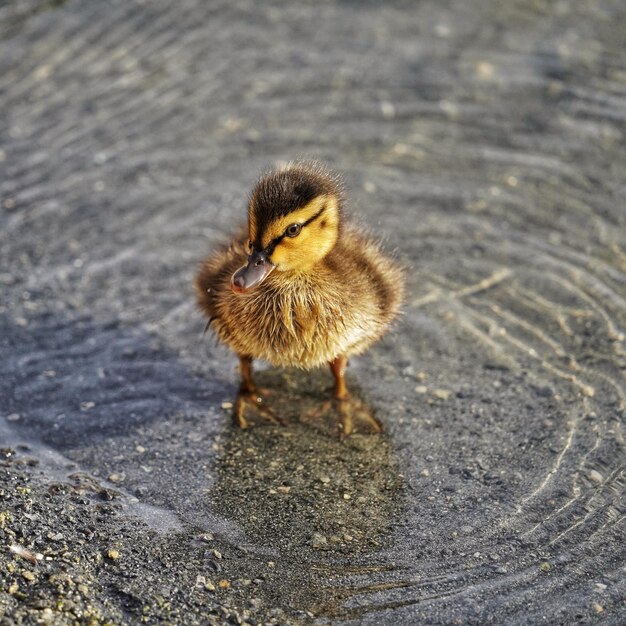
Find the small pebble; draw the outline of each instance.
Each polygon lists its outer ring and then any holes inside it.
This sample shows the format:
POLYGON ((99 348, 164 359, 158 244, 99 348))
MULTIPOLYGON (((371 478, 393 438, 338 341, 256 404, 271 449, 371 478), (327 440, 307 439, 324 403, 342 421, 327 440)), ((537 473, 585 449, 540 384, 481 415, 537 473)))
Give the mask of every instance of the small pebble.
POLYGON ((551 564, 548 562, 542 562, 539 568, 542 572, 547 572, 551 570, 552 568, 551 564))
POLYGON ((80 402, 80 409, 84 411, 87 411, 95 407, 95 402, 91 401, 80 402))
POLYGON ((377 188, 376 189, 376 185, 373 182, 369 181, 365 181, 363 185, 364 190, 368 193, 375 193, 377 188))
POLYGON ((427 386, 423 385, 419 385, 414 388, 415 392, 419 394, 425 394, 429 391, 428 390, 427 386))
POLYGON ((31 581, 35 580, 36 577, 34 573, 28 570, 26 570, 22 572, 22 574, 23 578, 29 581, 31 581))
POLYGON ((450 396, 452 392, 448 390, 444 389, 436 389, 433 391, 433 395, 438 399, 446 401, 450 396))
POLYGON ((112 549, 108 549, 106 552, 106 557, 112 560, 117 560, 120 556, 120 554, 118 550, 112 549))
POLYGON ((11 422, 20 420, 21 417, 19 413, 10 413, 6 418, 6 420, 11 422))
POLYGON ((108 476, 108 480, 114 483, 118 483, 123 481, 125 479, 125 475, 123 474, 117 473, 113 473, 108 476))
POLYGON ((233 407, 233 403, 228 401, 226 401, 221 403, 221 408, 224 409, 232 409, 233 407))
POLYGON ((601 473, 596 470, 591 470, 589 473, 589 479, 598 484, 602 484, 603 480, 603 477, 601 473))
POLYGON ((37 555, 19 545, 14 544, 9 548, 12 553, 16 554, 25 560, 33 564, 33 565, 37 563, 37 555))
POLYGON ((593 606, 595 612, 599 614, 604 612, 604 607, 598 603, 594 603, 593 606))
POLYGON ((383 101, 380 105, 381 111, 383 118, 387 119, 391 119, 395 117, 396 110, 392 102, 387 101, 383 101))
POLYGON ((476 73, 481 79, 486 80, 491 79, 494 75, 496 67, 492 63, 485 61, 478 61, 475 67, 476 73))
POLYGON ((142 454, 147 450, 142 446, 141 445, 137 445, 135 448, 136 452, 142 454))
POLYGON ((587 385, 585 385, 582 389, 583 394, 588 397, 594 397, 595 393, 595 389, 591 386, 587 385))
POLYGON ((320 481, 324 484, 326 484, 330 483, 331 479, 327 476, 325 475, 320 477, 320 481))
POLYGON ((223 589, 227 589, 231 587, 231 583, 229 580, 223 579, 218 582, 218 586, 223 589))
POLYGON ((421 476, 426 477, 430 476, 430 474, 429 470, 425 468, 420 473, 421 476))

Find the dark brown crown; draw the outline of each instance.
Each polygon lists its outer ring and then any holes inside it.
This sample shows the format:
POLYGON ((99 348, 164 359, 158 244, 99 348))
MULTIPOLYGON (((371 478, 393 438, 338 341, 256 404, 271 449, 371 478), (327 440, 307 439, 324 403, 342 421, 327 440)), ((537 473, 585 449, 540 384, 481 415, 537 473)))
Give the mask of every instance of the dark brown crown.
POLYGON ((340 211, 343 199, 343 183, 339 176, 333 173, 320 163, 314 162, 296 162, 289 164, 283 168, 272 170, 262 176, 251 193, 249 207, 249 211, 254 213, 254 219, 260 234, 264 231, 267 226, 275 220, 305 206, 319 195, 331 195, 337 198, 340 211))

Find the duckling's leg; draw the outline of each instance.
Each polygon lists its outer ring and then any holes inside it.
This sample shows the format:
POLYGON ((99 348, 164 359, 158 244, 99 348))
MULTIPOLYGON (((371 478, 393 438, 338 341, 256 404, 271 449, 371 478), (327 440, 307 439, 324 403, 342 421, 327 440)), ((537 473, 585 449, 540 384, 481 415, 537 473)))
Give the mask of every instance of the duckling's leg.
POLYGON ((374 433, 380 433, 383 429, 381 423, 365 405, 359 401, 351 398, 345 382, 345 372, 347 364, 347 360, 345 356, 339 356, 329 363, 329 365, 335 381, 334 395, 338 405, 339 412, 341 416, 341 422, 339 425, 341 439, 348 436, 354 431, 353 417, 356 417, 365 421, 374 433))
POLYGON ((249 427, 249 423, 245 416, 246 405, 251 405, 262 418, 277 424, 284 424, 284 422, 278 417, 267 407, 263 405, 264 400, 253 380, 252 375, 252 358, 247 356, 240 356, 240 371, 242 379, 234 406, 233 416, 234 422, 238 427, 244 429, 249 427))
POLYGON ((339 356, 329 363, 329 365, 335 381, 335 398, 339 400, 350 398, 345 381, 345 372, 347 365, 347 359, 343 356, 339 356))

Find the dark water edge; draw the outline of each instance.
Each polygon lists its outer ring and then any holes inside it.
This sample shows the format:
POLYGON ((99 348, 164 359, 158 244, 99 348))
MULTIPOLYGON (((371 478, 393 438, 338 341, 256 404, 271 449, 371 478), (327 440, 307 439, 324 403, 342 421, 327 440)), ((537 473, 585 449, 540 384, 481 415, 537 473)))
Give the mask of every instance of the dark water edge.
POLYGON ((626 9, 621 1, 308 3, 31 1, 0 5, 0 624, 299 624, 621 624, 626 611, 624 497, 626 382, 626 9), (234 357, 203 333, 203 323, 194 307, 190 283, 199 260, 242 221, 247 194, 258 173, 270 164, 303 155, 324 159, 346 175, 350 214, 382 237, 408 268, 408 296, 403 316, 383 342, 350 365, 350 384, 386 425, 384 436, 336 440, 332 424, 302 420, 331 385, 327 372, 264 371, 261 377, 290 426, 233 431, 228 417, 237 382, 234 357))

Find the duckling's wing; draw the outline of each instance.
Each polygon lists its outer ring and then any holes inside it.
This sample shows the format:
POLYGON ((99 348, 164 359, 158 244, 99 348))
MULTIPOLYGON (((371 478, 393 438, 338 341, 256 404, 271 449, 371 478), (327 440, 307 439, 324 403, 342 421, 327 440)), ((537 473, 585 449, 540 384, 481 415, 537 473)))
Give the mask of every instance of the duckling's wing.
POLYGON ((375 313, 370 321, 372 330, 376 329, 376 334, 386 327, 396 317, 404 297, 404 288, 405 278, 403 268, 393 257, 383 250, 379 241, 364 230, 351 225, 346 227, 336 252, 345 283, 345 288, 355 308, 362 306, 368 309, 368 315, 372 315, 370 307, 373 305, 375 313))
POLYGON ((209 325, 218 315, 219 296, 229 289, 231 277, 235 271, 245 264, 247 256, 247 235, 243 232, 229 244, 219 248, 212 253, 202 262, 194 280, 194 286, 197 302, 199 307, 209 319, 209 325))

